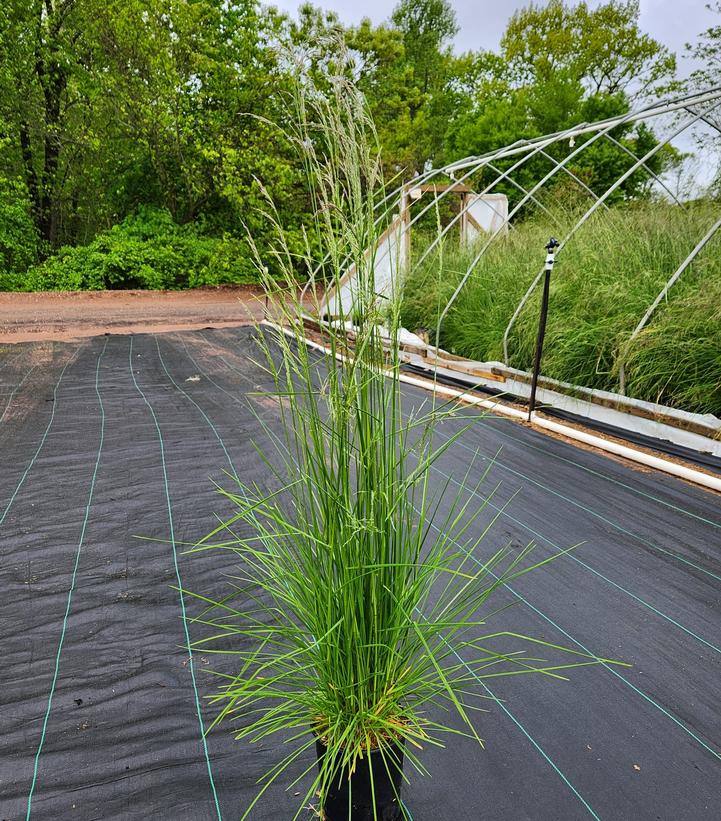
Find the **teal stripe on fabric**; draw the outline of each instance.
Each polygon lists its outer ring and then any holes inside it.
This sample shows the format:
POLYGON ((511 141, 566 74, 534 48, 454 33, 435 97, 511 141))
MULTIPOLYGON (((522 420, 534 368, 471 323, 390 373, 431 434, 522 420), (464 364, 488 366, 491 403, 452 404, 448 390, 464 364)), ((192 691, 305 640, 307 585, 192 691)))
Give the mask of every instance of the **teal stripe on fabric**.
POLYGON ((218 819, 222 821, 222 816, 217 792, 213 776, 200 703, 200 699, 198 690, 184 597, 182 592, 183 586, 177 554, 174 530, 174 523, 165 455, 165 446, 162 432, 157 415, 152 405, 138 383, 136 378, 132 360, 133 340, 131 335, 129 350, 129 365, 134 385, 150 412, 156 429, 159 443, 162 469, 173 561, 177 583, 179 601, 181 610, 186 649, 189 661, 188 666, 190 670, 193 691, 202 744, 212 795, 218 819))
POLYGON ((66 370, 72 362, 76 359, 81 347, 79 347, 61 370, 60 376, 55 386, 53 393, 53 400, 50 418, 39 444, 14 491, 9 500, 0 518, 0 525, 2 525, 8 513, 29 473, 36 461, 44 445, 55 417, 58 390, 66 370))
MULTIPOLYGON (((549 457, 566 463, 581 470, 632 492, 637 495, 658 503, 670 509, 719 529, 721 529, 721 522, 714 521, 631 485, 606 474, 602 472, 581 464, 572 459, 564 457, 541 446, 530 443, 524 439, 522 446, 539 452, 549 457)), ((499 427, 486 422, 479 418, 479 424, 490 429, 501 437, 508 439, 517 444, 521 443, 519 438, 499 429, 499 427)), ((494 416, 493 418, 506 422, 512 425, 516 423, 506 417, 494 416)))
MULTIPOLYGON (((632 592, 628 590, 576 556, 572 553, 567 553, 565 557, 572 560, 649 610, 717 653, 721 654, 720 648, 685 626, 681 623, 632 592)), ((510 520, 522 527, 529 533, 548 544, 555 549, 560 551, 564 549, 534 529, 475 491, 471 490, 471 495, 483 500, 491 508, 510 520)), ((458 486, 462 487, 461 483, 443 471, 435 465, 431 465, 431 469, 439 473, 442 477, 458 486)))
POLYGON ((0 415, 0 422, 3 421, 12 401, 12 400, 17 392, 37 367, 37 365, 30 368, 22 379, 15 387, 11 392, 8 397, 6 401, 5 406, 3 410, 2 415, 0 415))
POLYGON ((100 434, 98 448, 78 544, 72 573, 55 661, 52 681, 42 725, 41 734, 34 761, 32 780, 27 800, 26 821, 30 820, 32 808, 32 800, 38 779, 39 763, 46 736, 48 722, 52 707, 52 703, 59 674, 60 662, 77 576, 78 569, 93 497, 97 475, 99 469, 105 434, 105 411, 99 388, 99 376, 100 364, 107 345, 107 338, 98 358, 95 373, 95 389, 100 411, 100 434))
MULTIPOLYGON (((612 666, 604 662, 598 662, 605 668, 672 721, 716 758, 721 760, 721 754, 715 750, 672 714, 623 676, 612 666)), ((569 633, 543 612, 505 582, 504 587, 534 612, 547 622, 578 647, 585 653, 591 656, 596 657, 585 645, 569 633)), ((455 545, 471 559, 477 566, 483 566, 483 563, 470 553, 457 541, 453 539, 448 540, 455 545)), ((493 578, 499 579, 490 569, 489 573, 493 578)), ((439 532, 439 528, 431 523, 432 528, 439 532)))
MULTIPOLYGON (((721 761, 721 754, 704 741, 677 718, 652 698, 619 673, 609 665, 601 663, 608 670, 673 722, 717 759, 721 761)), ((549 617, 529 602, 519 593, 506 585, 510 592, 575 644, 586 653, 593 655, 587 647, 568 633, 549 617)))
POLYGON ((4 361, 0 366, 0 371, 12 364, 21 358, 23 352, 21 349, 15 356, 10 358, 4 361))
MULTIPOLYGON (((235 395, 221 385, 216 381, 198 364, 196 359, 191 355, 186 344, 185 340, 181 338, 180 340, 187 357, 204 377, 209 382, 219 390, 227 395, 235 403, 244 406, 244 403, 235 395)), ((248 379, 245 375, 225 363, 228 368, 234 371, 244 378, 245 381, 252 384, 252 381, 248 379)), ((216 350, 220 350, 210 343, 209 344, 216 350)), ((223 360, 222 355, 216 358, 223 360)))
MULTIPOLYGON (((662 547, 643 537, 630 531, 611 519, 568 496, 521 472, 514 469, 497 459, 483 455, 457 439, 455 444, 479 457, 485 461, 493 462, 493 464, 559 498, 611 526, 616 530, 637 540, 651 548, 695 569, 702 573, 721 582, 721 576, 667 549, 662 547)), ((439 438, 444 439, 451 438, 439 432, 439 438)))
POLYGON ((230 455, 221 436, 215 426, 206 413, 196 401, 177 383, 168 370, 163 359, 157 337, 155 338, 159 360, 164 371, 176 389, 186 397, 199 411, 208 425, 210 427, 223 450, 233 475, 237 481, 238 475, 230 455))
POLYGON ((583 805, 590 815, 597 821, 602 821, 598 815, 565 775, 545 751, 531 735, 521 722, 517 718, 506 706, 501 700, 497 698, 483 681, 480 681, 481 686, 485 689, 503 711, 513 722, 538 752, 547 762, 583 805))
MULTIPOLYGON (((510 710, 491 690, 446 639, 442 639, 446 645, 480 686, 484 689, 493 700, 513 722, 537 751, 551 767, 596 821, 601 821, 601 819, 585 799, 522 723, 510 710)), ((422 613, 416 609, 424 619, 422 613)))
POLYGON ((715 645, 688 628, 678 621, 642 599, 607 577, 592 567, 576 557, 568 554, 573 559, 582 566, 628 596, 653 612, 657 615, 675 626, 699 642, 705 645, 715 652, 721 654, 721 648, 715 645))

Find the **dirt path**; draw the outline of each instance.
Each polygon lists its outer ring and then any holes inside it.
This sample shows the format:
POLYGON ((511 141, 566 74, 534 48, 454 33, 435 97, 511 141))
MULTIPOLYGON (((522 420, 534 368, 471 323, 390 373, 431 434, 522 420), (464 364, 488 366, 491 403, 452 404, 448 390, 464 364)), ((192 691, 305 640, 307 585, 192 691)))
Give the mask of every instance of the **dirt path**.
POLYGON ((260 289, 253 286, 231 286, 187 291, 133 291, 0 293, 0 343, 71 339, 107 333, 156 332, 207 327, 227 327, 249 324, 262 318, 264 305, 260 289))

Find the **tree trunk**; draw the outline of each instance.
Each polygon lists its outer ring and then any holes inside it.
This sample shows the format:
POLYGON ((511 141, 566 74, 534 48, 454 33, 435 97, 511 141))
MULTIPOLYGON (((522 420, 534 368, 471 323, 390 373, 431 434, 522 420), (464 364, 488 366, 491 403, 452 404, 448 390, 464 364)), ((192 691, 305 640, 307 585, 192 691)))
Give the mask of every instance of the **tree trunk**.
POLYGON ((57 179, 60 156, 60 131, 62 95, 66 87, 67 79, 65 70, 53 59, 45 69, 46 82, 44 86, 45 110, 44 166, 42 199, 43 205, 40 229, 43 237, 53 248, 57 244, 60 216, 60 198, 57 189, 57 179))
POLYGON ((25 173, 26 183, 30 198, 33 217, 35 224, 39 228, 42 218, 42 197, 38 177, 35 170, 32 153, 29 126, 27 122, 23 122, 20 127, 20 143, 25 173))

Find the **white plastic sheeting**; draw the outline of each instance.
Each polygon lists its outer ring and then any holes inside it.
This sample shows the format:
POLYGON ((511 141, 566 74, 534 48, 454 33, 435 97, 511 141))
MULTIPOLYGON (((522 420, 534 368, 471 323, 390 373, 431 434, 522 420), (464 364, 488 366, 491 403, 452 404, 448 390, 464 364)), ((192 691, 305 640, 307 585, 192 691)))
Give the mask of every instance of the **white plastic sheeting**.
MULTIPOLYGON (((534 414, 531 424, 553 432, 657 470, 673 475, 721 493, 721 478, 696 469, 587 432, 534 414)), ((492 399, 485 399, 458 389, 436 383, 433 379, 422 379, 401 373, 398 377, 401 382, 419 387, 450 399, 457 399, 464 402, 519 421, 525 421, 527 417, 526 411, 492 399)), ((261 324, 275 329, 295 339, 295 332, 266 320, 261 324)), ((329 350, 319 343, 306 339, 306 344, 310 347, 328 354, 329 350)), ((336 353, 337 360, 345 358, 340 354, 336 353)))
MULTIPOLYGON (((408 268, 409 239, 410 225, 401 215, 392 220, 391 226, 381 235, 376 246, 372 267, 369 259, 370 251, 366 252, 368 269, 373 271, 375 291, 379 298, 390 299, 399 285, 399 277, 408 268)), ((461 205, 461 243, 472 243, 483 234, 491 234, 508 231, 508 198, 502 194, 485 194, 465 193, 461 205)), ((344 273, 337 287, 330 288, 320 305, 320 315, 329 318, 352 315, 354 302, 358 299, 358 286, 357 267, 354 262, 344 273)), ((411 200, 415 190, 420 193, 420 189, 411 189, 411 200)))
POLYGON ((466 244, 471 244, 484 234, 491 234, 508 231, 508 198, 503 194, 472 194, 465 194, 463 205, 463 214, 461 218, 461 243, 466 244))
MULTIPOLYGON (((396 216, 388 229, 381 236, 376 246, 371 269, 370 251, 366 252, 368 270, 372 270, 374 278, 374 290, 379 299, 391 299, 399 285, 399 275, 407 266, 407 244, 404 240, 405 227, 400 218, 396 216)), ((340 279, 338 287, 331 287, 322 300, 320 307, 320 315, 330 318, 342 316, 351 317, 359 296, 358 291, 359 286, 356 263, 353 263, 340 279)))
MULTIPOLYGON (((713 456, 721 458, 721 440, 712 437, 720 430, 718 418, 709 415, 698 415, 635 400, 606 392, 587 391, 588 399, 539 386, 537 393, 537 401, 556 409, 569 412, 578 417, 596 421, 713 456), (709 428, 709 435, 703 435, 669 423, 675 420, 680 423, 694 421, 699 428, 705 423, 709 428), (628 410, 616 409, 593 401, 594 394, 626 403, 628 410), (659 420, 632 414, 633 405, 647 411, 652 410, 658 414, 659 420)), ((465 374, 459 371, 431 365, 416 353, 404 352, 401 358, 413 365, 428 369, 430 379, 435 374, 452 377, 456 380, 467 382, 469 387, 480 385, 497 390, 501 389, 511 395, 527 399, 530 394, 530 384, 526 380, 514 379, 510 370, 502 383, 477 375, 465 374)), ((472 363, 463 359, 464 364, 474 364, 479 369, 492 370, 497 363, 478 362, 472 363)), ((564 383, 557 383, 560 389, 564 383)))

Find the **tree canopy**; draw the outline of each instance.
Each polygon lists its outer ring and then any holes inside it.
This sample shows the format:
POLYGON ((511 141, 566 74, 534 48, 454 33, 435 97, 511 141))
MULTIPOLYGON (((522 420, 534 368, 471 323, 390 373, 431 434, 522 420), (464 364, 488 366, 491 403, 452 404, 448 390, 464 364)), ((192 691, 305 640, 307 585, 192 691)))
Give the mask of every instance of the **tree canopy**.
MULTIPOLYGON (((0 15, 0 271, 21 271, 64 246, 84 245, 143 209, 162 210, 179 226, 192 224, 199 236, 244 238, 249 230, 261 249, 270 231, 263 209, 269 194, 299 243, 309 202, 299 161, 287 136, 288 49, 303 49, 320 77, 343 48, 351 54, 349 69, 365 95, 375 122, 388 179, 410 178, 425 167, 626 110, 635 100, 652 96, 674 79, 675 57, 640 28, 638 0, 610 0, 596 7, 560 0, 531 4, 513 14, 496 50, 455 54, 452 45, 459 26, 449 0, 399 0, 387 21, 346 26, 334 14, 306 4, 294 19, 253 0, 5 0, 0 15)), ((619 148, 594 146, 574 171, 592 187, 602 187, 629 160, 619 148)), ((648 128, 620 129, 615 137, 636 151, 653 144, 655 137, 648 128)), ((713 28, 697 46, 712 72, 718 53, 718 31, 713 28)), ((619 196, 643 196, 645 183, 640 177, 630 179, 619 196)), ((659 169, 670 156, 661 151, 654 160, 659 169)))

